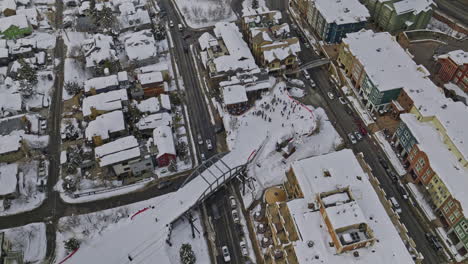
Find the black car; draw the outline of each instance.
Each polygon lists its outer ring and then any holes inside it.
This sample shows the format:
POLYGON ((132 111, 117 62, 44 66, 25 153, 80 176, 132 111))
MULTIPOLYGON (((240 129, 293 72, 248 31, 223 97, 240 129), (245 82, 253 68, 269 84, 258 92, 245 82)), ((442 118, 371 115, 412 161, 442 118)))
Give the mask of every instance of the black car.
POLYGON ((387 170, 388 169, 389 169, 388 165, 382 157, 380 157, 378 158, 379 162, 383 168, 387 170))
POLYGON ((393 171, 389 171, 391 172, 388 172, 388 174, 392 181, 393 182, 395 183, 398 182, 398 176, 393 171))
POLYGON ((427 239, 430 243, 433 248, 437 250, 441 250, 442 248, 441 244, 440 243, 437 238, 437 236, 436 238, 433 234, 429 233, 426 233, 425 235, 427 239))

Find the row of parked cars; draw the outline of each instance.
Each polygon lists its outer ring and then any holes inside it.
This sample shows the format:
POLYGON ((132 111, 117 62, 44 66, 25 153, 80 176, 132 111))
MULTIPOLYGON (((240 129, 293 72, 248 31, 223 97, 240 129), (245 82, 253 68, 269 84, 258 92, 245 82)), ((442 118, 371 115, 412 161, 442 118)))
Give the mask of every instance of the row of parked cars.
MULTIPOLYGON (((237 202, 234 196, 230 196, 229 199, 229 203, 232 210, 231 212, 233 220, 234 223, 240 225, 240 221, 237 202)), ((226 263, 229 263, 231 260, 231 258, 229 250, 227 246, 223 246, 222 249, 223 258, 226 263)), ((247 257, 249 256, 247 247, 246 242, 242 239, 239 244, 241 250, 242 256, 247 257)))

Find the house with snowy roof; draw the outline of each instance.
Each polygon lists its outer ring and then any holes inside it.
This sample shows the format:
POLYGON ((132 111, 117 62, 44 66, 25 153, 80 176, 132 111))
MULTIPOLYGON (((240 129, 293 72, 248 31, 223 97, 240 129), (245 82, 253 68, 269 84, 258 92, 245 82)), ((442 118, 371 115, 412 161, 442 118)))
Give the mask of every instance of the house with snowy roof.
POLYGON ((366 6, 370 13, 371 17, 375 23, 381 30, 393 33, 399 31, 421 29, 425 29, 429 22, 433 12, 433 6, 436 4, 431 0, 363 0, 362 3, 366 6))
POLYGON ((97 68, 105 65, 106 63, 110 65, 114 63, 118 63, 118 59, 116 55, 113 38, 111 36, 100 34, 96 34, 83 41, 81 46, 83 51, 86 58, 86 67, 92 70, 96 70, 97 68))
POLYGON ((135 63, 138 67, 145 66, 158 62, 158 54, 154 37, 153 33, 148 29, 146 29, 124 35, 123 40, 128 62, 135 63))
POLYGON ((241 21, 244 35, 258 64, 266 67, 271 72, 275 72, 294 69, 298 66, 296 56, 300 49, 299 39, 295 37, 290 37, 290 29, 287 23, 280 24, 281 13, 278 11, 269 11, 267 12, 259 12, 256 14, 250 14, 243 16, 241 21))
POLYGON ((142 91, 143 89, 143 94, 145 98, 153 97, 154 96, 158 96, 161 94, 165 92, 165 85, 164 83, 165 81, 161 72, 157 71, 153 71, 155 72, 141 73, 137 74, 137 85, 135 86, 141 86, 142 91))
POLYGON ((16 197, 18 193, 18 178, 19 174, 18 165, 17 163, 6 164, 2 163, 1 165, 0 163, 0 200, 7 199, 11 199, 16 197))
POLYGON ((143 114, 152 114, 161 112, 165 112, 170 113, 171 111, 171 104, 170 100, 169 95, 165 94, 162 94, 157 97, 151 97, 147 99, 139 101, 139 102, 135 100, 133 101, 136 105, 137 109, 143 114))
POLYGON ((108 76, 98 77, 87 80, 84 85, 84 91, 86 95, 92 95, 118 90, 120 89, 120 85, 119 80, 117 75, 110 75, 108 76))
POLYGON ((468 92, 468 52, 463 50, 455 50, 442 55, 437 56, 437 63, 440 67, 437 75, 444 83, 451 82, 456 85, 465 92, 468 92))
POLYGON ((0 136, 0 162, 13 162, 19 160, 25 156, 25 152, 23 149, 23 142, 22 138, 18 135, 14 134, 10 134, 8 135, 0 136))
POLYGON ((260 70, 256 63, 254 58, 238 27, 234 23, 220 22, 215 25, 214 32, 214 36, 206 32, 199 39, 199 43, 201 50, 200 54, 203 65, 209 75, 211 84, 215 86, 221 81, 227 80, 229 76, 231 76, 238 72, 259 72, 260 70))
POLYGON ((370 16, 369 12, 366 7, 357 0, 313 0, 309 2, 307 16, 307 20, 309 24, 318 36, 327 43, 339 43, 341 40, 347 33, 356 32, 364 28, 370 16))
POLYGON ((337 60, 345 75, 350 79, 354 92, 370 112, 379 113, 394 109, 396 113, 408 111, 414 107, 419 108, 422 112, 432 110, 426 106, 445 98, 438 87, 429 79, 429 72, 424 66, 416 64, 411 57, 388 32, 373 33, 370 29, 352 33, 348 33, 341 43, 337 60))
MULTIPOLYGON (((456 113, 451 110, 441 115, 447 115, 438 122, 427 122, 410 113, 400 115, 401 121, 399 126, 393 137, 397 151, 404 160, 412 184, 424 194, 430 206, 434 211, 433 215, 437 216, 445 233, 455 249, 452 253, 456 256, 456 261, 461 262, 468 257, 468 197, 465 192, 468 185, 468 160, 466 156, 466 143, 467 138, 465 130, 458 122, 466 122, 468 110, 463 104, 457 102, 464 111, 456 113)), ((457 107, 453 105, 448 107, 457 107)))
POLYGON ((112 112, 106 113, 96 117, 96 119, 89 122, 87 128, 86 126, 85 135, 86 139, 90 142, 93 142, 94 145, 99 146, 105 143, 110 141, 115 138, 128 134, 125 120, 123 112, 118 110, 112 112))
POLYGON ((120 14, 117 18, 118 22, 119 22, 119 26, 121 33, 124 32, 131 31, 129 30, 136 31, 146 29, 151 29, 151 20, 148 11, 142 8, 136 8, 133 2, 123 2, 118 7, 120 14))
POLYGON ((93 120, 98 116, 105 113, 116 110, 121 110, 126 111, 125 107, 126 107, 128 103, 128 99, 127 90, 123 89, 108 92, 100 93, 95 95, 84 97, 82 104, 82 108, 83 118, 93 120))
POLYGON ((172 124, 172 118, 170 114, 166 112, 162 112, 158 113, 147 115, 142 116, 138 122, 135 125, 141 133, 147 134, 151 134, 156 127, 163 126, 171 126, 172 124))
POLYGON ((414 263, 413 259, 393 224, 372 185, 369 178, 361 166, 362 157, 356 158, 351 150, 346 149, 340 151, 314 157, 307 158, 294 162, 286 173, 286 179, 283 184, 286 198, 279 201, 267 203, 265 213, 268 223, 266 227, 272 237, 260 235, 260 242, 266 249, 262 255, 265 263, 389 263, 414 263))
POLYGON ((154 169, 154 155, 149 152, 147 146, 143 144, 141 145, 134 136, 126 136, 115 140, 97 147, 94 149, 96 162, 100 168, 108 168, 112 174, 120 178, 136 176, 146 173, 151 173, 154 169))
POLYGON ((32 33, 32 28, 27 18, 24 14, 19 15, 14 15, 0 18, 0 34, 6 39, 16 39, 21 38, 32 33))
POLYGON ((174 139, 171 126, 157 126, 153 131, 153 139, 154 143, 157 148, 157 152, 156 159, 158 167, 163 167, 168 166, 171 162, 176 160, 176 151, 175 146, 174 139))

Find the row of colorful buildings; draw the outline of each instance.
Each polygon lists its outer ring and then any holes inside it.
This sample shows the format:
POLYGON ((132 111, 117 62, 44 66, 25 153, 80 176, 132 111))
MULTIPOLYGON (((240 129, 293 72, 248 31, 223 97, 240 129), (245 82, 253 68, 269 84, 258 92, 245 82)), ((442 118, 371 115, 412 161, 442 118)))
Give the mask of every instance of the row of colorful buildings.
POLYGON ((416 0, 412 1, 396 0, 334 0, 330 1, 326 0, 293 0, 292 4, 309 25, 321 39, 328 43, 339 43, 347 33, 356 32, 364 28, 367 23, 374 23, 379 29, 393 33, 400 31, 407 30, 424 29, 428 24, 433 12, 432 7, 434 3, 432 0, 416 0))

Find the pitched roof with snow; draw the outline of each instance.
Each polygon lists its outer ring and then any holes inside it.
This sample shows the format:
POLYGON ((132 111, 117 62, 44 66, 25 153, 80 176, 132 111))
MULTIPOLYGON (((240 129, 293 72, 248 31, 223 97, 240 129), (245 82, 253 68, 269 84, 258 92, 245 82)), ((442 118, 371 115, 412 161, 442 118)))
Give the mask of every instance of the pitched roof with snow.
POLYGON ((137 75, 137 77, 141 84, 143 85, 156 83, 160 83, 164 81, 163 78, 162 73, 160 72, 151 72, 147 73, 142 73, 137 75))
POLYGON ((16 15, 5 17, 0 18, 0 32, 3 32, 8 29, 12 26, 16 26, 21 29, 30 27, 29 26, 29 23, 26 16, 23 14, 19 15, 16 15))
POLYGON ((17 187, 17 183, 18 165, 17 163, 14 163, 10 164, 0 164, 0 196, 3 196, 11 194, 15 192, 17 187))
POLYGON ((315 5, 317 9, 328 23, 335 23, 339 25, 344 24, 348 24, 361 22, 366 21, 370 16, 368 9, 362 4, 357 0, 314 0, 315 5))
POLYGON ((216 24, 214 30, 216 36, 222 39, 228 51, 229 55, 221 56, 213 60, 216 66, 217 72, 225 72, 230 70, 243 69, 250 70, 257 69, 258 67, 255 62, 254 58, 247 44, 243 39, 241 34, 237 26, 234 23, 220 22, 216 24))
POLYGON ((121 112, 121 110, 110 112, 99 116, 94 120, 89 123, 85 131, 86 139, 91 140, 96 136, 100 136, 102 140, 109 139, 111 133, 117 132, 125 130, 125 122, 122 110, 121 112))
POLYGON ((150 30, 141 30, 124 36, 124 43, 126 52, 128 57, 130 61, 134 60, 138 61, 147 59, 152 58, 157 56, 156 44, 154 36, 150 30))
POLYGON ((397 232, 373 188, 369 181, 368 176, 362 169, 351 149, 347 149, 320 156, 312 157, 297 161, 291 164, 304 197, 287 202, 289 210, 294 218, 298 230, 301 234, 299 240, 294 242, 295 251, 300 263, 380 263, 384 264, 401 263, 414 263, 403 242, 397 232), (352 250, 359 252, 359 259, 348 253, 337 254, 335 250, 331 249, 329 243, 331 239, 326 227, 324 227, 323 220, 319 210, 313 211, 308 208, 308 204, 316 200, 316 194, 332 191, 348 186, 356 202, 347 203, 348 213, 353 211, 352 215, 346 214, 342 215, 344 207, 327 207, 327 213, 335 215, 330 216, 335 226, 345 226, 355 223, 366 222, 373 232, 378 242, 371 246, 352 250), (315 242, 313 247, 308 247, 309 241, 315 242), (326 170, 330 176, 324 174, 326 170), (310 256, 319 256, 318 259, 310 256))
POLYGON ((449 58, 455 63, 459 66, 463 66, 464 64, 468 64, 468 52, 467 52, 463 50, 455 50, 442 55, 438 56, 439 59, 443 58, 444 59, 449 58))
POLYGON ((136 158, 140 156, 140 151, 138 142, 134 136, 128 136, 126 137, 120 138, 95 148, 95 158, 98 160, 100 167, 116 164, 124 161, 136 158))
POLYGON ((17 135, 13 134, 9 134, 11 135, 0 136, 0 155, 2 154, 6 154, 17 151, 20 149, 21 145, 21 137, 17 135))
POLYGON ((86 66, 91 67, 95 66, 99 63, 106 60, 114 61, 117 60, 116 52, 113 47, 114 47, 114 42, 112 37, 107 35, 99 34, 95 34, 90 37, 82 42, 82 47, 85 53, 86 61, 86 66))
POLYGON ((85 87, 84 85, 85 91, 86 93, 91 91, 93 88, 98 92, 100 91, 99 90, 119 85, 119 81, 118 80, 117 75, 111 75, 109 76, 99 77, 90 79, 85 82, 85 87))
POLYGON ((213 37, 209 32, 205 32, 199 37, 198 41, 201 48, 201 50, 205 50, 209 47, 213 45, 214 44, 210 44, 216 42, 217 45, 217 41, 216 38, 213 37))
POLYGON ((166 94, 160 94, 159 99, 160 97, 160 101, 162 108, 163 108, 167 110, 171 110, 171 105, 170 96, 166 94))
POLYGON ((136 125, 139 130, 153 129, 159 126, 166 126, 171 125, 171 123, 172 119, 170 114, 163 112, 165 113, 158 113, 146 116, 140 119, 138 123, 136 125))
POLYGON ((127 101, 128 99, 127 91, 124 89, 120 89, 122 90, 117 90, 86 97, 83 99, 82 108, 83 116, 88 116, 92 114, 92 109, 99 111, 110 111, 122 109, 122 101, 127 101))
POLYGON ((466 186, 468 186, 468 169, 462 166, 458 161, 454 154, 450 152, 444 143, 441 134, 430 123, 424 122, 419 122, 415 116, 411 114, 403 114, 399 116, 406 125, 416 139, 417 140, 419 149, 425 152, 428 157, 432 169, 444 183, 454 198, 460 202, 464 211, 468 212, 468 195, 466 195, 466 186))
POLYGON ((155 97, 151 97, 147 99, 137 102, 137 107, 140 112, 145 113, 155 113, 160 111, 160 105, 159 100, 155 97))
POLYGON ((177 155, 176 154, 176 153, 174 141, 172 132, 172 128, 168 126, 157 126, 153 131, 153 136, 154 144, 157 146, 158 150, 158 154, 156 158, 158 158, 165 154, 177 155))

